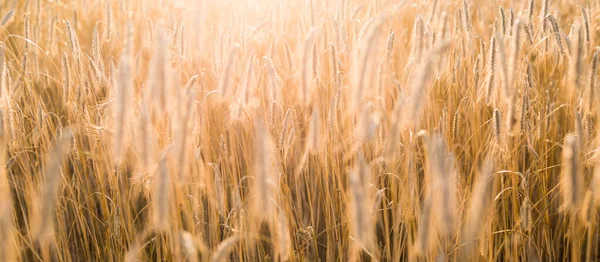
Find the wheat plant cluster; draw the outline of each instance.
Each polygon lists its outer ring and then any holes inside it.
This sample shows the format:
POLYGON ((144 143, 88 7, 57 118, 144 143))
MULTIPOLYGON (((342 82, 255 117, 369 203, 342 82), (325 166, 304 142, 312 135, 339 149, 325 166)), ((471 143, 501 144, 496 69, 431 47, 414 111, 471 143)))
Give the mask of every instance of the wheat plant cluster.
POLYGON ((422 0, 0 0, 0 261, 512 261, 594 261, 600 259, 600 131, 600 0, 422 0))

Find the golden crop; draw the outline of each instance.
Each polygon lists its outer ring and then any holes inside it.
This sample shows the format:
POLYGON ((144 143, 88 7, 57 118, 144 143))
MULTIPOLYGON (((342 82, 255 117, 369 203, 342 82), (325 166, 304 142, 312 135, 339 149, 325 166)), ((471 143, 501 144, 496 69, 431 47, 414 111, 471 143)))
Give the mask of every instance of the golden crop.
POLYGON ((600 259, 598 217, 600 198, 599 109, 600 0, 489 1, 471 0, 0 0, 0 163, 0 252, 0 261, 486 261, 591 261, 600 259))

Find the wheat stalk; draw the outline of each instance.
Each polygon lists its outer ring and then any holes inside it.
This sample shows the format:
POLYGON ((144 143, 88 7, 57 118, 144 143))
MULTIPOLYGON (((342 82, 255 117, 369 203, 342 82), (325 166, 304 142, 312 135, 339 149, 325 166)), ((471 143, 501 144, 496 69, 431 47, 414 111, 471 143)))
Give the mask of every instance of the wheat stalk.
POLYGON ((368 191, 368 185, 370 181, 370 169, 360 152, 356 158, 356 163, 354 169, 349 175, 349 192, 351 201, 350 203, 348 217, 352 221, 351 234, 357 242, 359 246, 364 247, 368 252, 373 246, 373 233, 371 223, 371 217, 372 199, 368 191))
POLYGON ((466 227, 465 231, 466 241, 469 241, 469 254, 473 254, 476 237, 477 238, 482 235, 481 228, 486 222, 486 218, 489 211, 493 196, 491 191, 492 189, 492 162, 486 161, 483 166, 474 186, 473 192, 470 197, 469 204, 466 227))
POLYGON ((569 134, 565 139, 563 151, 563 165, 564 167, 561 182, 561 191, 563 198, 563 208, 572 211, 577 210, 582 201, 581 196, 581 183, 579 167, 579 155, 579 144, 577 136, 573 134, 569 134))
POLYGON ((216 249, 211 256, 211 261, 214 262, 218 262, 225 261, 232 251, 237 243, 240 241, 241 237, 237 236, 233 236, 226 239, 218 245, 216 249))
POLYGON ((61 134, 55 142, 54 147, 50 156, 50 160, 46 165, 44 169, 44 179, 40 193, 35 203, 35 215, 31 216, 32 231, 34 239, 46 238, 50 234, 54 232, 55 209, 57 204, 57 195, 60 189, 62 177, 64 173, 62 168, 64 160, 71 149, 73 137, 73 133, 67 128, 61 130, 61 134))
POLYGON ((274 195, 273 174, 272 149, 272 144, 269 132, 262 120, 259 116, 255 116, 255 141, 254 168, 255 184, 256 182, 254 193, 256 194, 254 206, 257 217, 262 219, 269 218, 275 210, 271 199, 274 195))

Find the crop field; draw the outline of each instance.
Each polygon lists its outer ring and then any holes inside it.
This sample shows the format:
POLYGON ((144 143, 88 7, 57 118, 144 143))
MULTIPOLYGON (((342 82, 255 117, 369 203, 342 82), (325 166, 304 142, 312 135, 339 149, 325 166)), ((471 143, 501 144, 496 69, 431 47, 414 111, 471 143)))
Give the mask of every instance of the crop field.
POLYGON ((0 245, 0 261, 455 261, 600 261, 600 65, 600 0, 85 0, 0 0, 0 245))

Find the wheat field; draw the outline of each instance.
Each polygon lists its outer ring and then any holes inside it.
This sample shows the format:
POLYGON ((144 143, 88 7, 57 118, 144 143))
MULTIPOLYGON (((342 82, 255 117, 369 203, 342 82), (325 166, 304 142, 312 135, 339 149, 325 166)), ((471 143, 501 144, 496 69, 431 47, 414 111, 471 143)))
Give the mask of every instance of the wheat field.
POLYGON ((600 204, 600 100, 600 0, 157 0, 0 0, 0 219, 0 261, 590 261, 600 260, 600 204))

